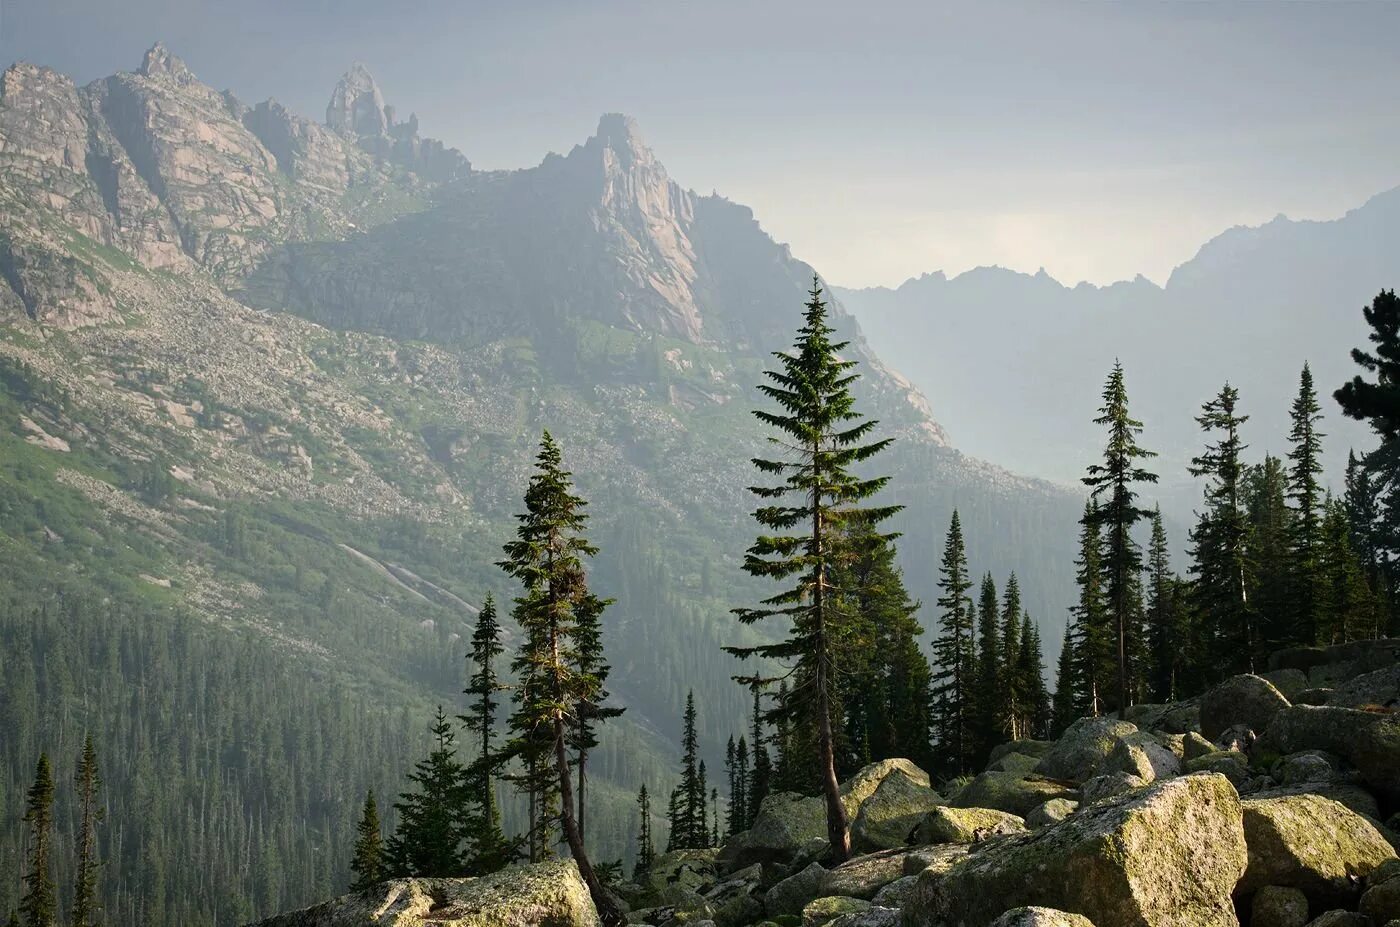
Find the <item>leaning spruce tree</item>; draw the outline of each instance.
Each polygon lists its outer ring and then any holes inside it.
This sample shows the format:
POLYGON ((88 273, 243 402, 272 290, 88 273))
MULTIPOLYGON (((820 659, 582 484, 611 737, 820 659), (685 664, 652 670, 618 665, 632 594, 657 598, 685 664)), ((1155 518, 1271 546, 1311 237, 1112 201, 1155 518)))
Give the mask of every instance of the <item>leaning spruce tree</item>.
POLYGON ((754 514, 760 525, 774 533, 760 535, 747 552, 743 566, 751 575, 795 582, 757 607, 733 610, 745 625, 778 616, 791 621, 788 638, 777 644, 727 649, 733 654, 794 662, 791 671, 797 681, 790 698, 775 711, 792 717, 796 710, 816 727, 820 787, 826 802, 828 836, 834 859, 844 862, 850 855, 849 828, 836 774, 833 711, 843 619, 833 605, 840 593, 831 586, 832 569, 841 553, 835 539, 857 523, 878 524, 898 510, 898 506, 860 507, 886 484, 887 477, 861 478, 851 470, 888 446, 892 439, 868 440, 877 423, 856 412, 851 386, 858 378, 855 361, 839 358, 848 342, 833 342, 820 282, 815 277, 803 321, 791 352, 775 352, 780 369, 765 371, 769 381, 758 388, 779 407, 778 411, 755 410, 755 417, 778 432, 768 440, 786 454, 752 461, 761 473, 778 479, 776 484, 750 488, 764 503, 754 514))
MULTIPOLYGON (((531 684, 516 687, 516 710, 511 720, 519 739, 529 743, 539 736, 550 741, 559 798, 559 820, 566 842, 604 925, 621 925, 625 920, 589 859, 577 824, 569 748, 587 706, 601 704, 603 691, 597 671, 581 670, 578 664, 580 618, 595 619, 608 603, 589 592, 583 558, 594 556, 598 550, 584 536, 586 501, 574 493, 570 473, 563 468, 561 450, 546 430, 524 498, 526 511, 518 516, 516 538, 504 546, 505 558, 497 564, 524 587, 515 601, 514 616, 524 638, 512 668, 531 684)), ((601 666, 601 645, 595 657, 601 666)))
POLYGON ((1092 498, 1100 504, 1090 516, 1104 529, 1103 574, 1108 617, 1116 633, 1118 689, 1117 710, 1121 713, 1131 702, 1129 679, 1133 668, 1129 666, 1133 645, 1135 600, 1142 566, 1141 551, 1132 535, 1133 526, 1151 513, 1137 505, 1135 483, 1157 482, 1157 476, 1139 466, 1137 461, 1156 456, 1136 443, 1143 424, 1130 416, 1122 365, 1116 361, 1102 392, 1103 404, 1094 423, 1106 426, 1108 431, 1103 463, 1090 466, 1083 483, 1091 488, 1092 498))

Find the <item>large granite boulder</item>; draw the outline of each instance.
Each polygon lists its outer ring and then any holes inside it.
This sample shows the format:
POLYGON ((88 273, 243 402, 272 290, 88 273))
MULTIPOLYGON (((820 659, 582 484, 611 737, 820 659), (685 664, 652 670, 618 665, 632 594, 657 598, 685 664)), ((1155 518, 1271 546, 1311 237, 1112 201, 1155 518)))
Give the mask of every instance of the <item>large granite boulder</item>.
POLYGON ((872 793, 862 802, 852 825, 851 835, 853 847, 858 851, 889 849, 905 845, 914 829, 926 812, 944 803, 943 797, 929 787, 927 777, 921 782, 900 769, 886 776, 872 793))
POLYGON ((1400 711, 1400 663, 1389 667, 1358 676, 1336 687, 1326 703, 1331 706, 1360 709, 1377 707, 1400 711))
POLYGON ((1095 775, 1101 776, 1116 773, 1131 774, 1148 783, 1160 778, 1171 778, 1181 773, 1181 761, 1176 754, 1153 735, 1140 731, 1119 738, 1117 742, 1095 769, 1095 775))
POLYGON ((1256 746, 1258 751, 1282 755, 1308 750, 1321 750, 1339 757, 1357 769, 1361 777, 1372 789, 1388 795, 1393 799, 1400 799, 1400 715, 1373 712, 1330 705, 1324 706, 1293 706, 1281 711, 1274 717, 1256 746))
POLYGON ((847 914, 859 914, 870 910, 872 906, 868 900, 839 896, 817 898, 809 903, 802 912, 802 927, 821 927, 847 914))
POLYGON ((941 872, 932 869, 921 875, 904 914, 910 927, 989 923, 1004 911, 1020 906, 1041 905, 1084 915, 1098 925, 1148 927, 1237 927, 1231 892, 1245 870, 1247 858, 1239 798, 1227 778, 1204 773, 1158 782, 1136 793, 1081 811, 1059 824, 991 843, 941 872))
POLYGON ((1284 784, 1252 793, 1249 797, 1255 799, 1264 799, 1309 794, 1318 795, 1340 803, 1359 815, 1372 819, 1379 819, 1379 806, 1374 796, 1363 788, 1350 782, 1339 780, 1330 781, 1284 784))
POLYGON ((713 849, 688 849, 668 852, 656 856, 642 879, 642 887, 663 904, 674 904, 678 898, 702 894, 718 881, 716 862, 717 851, 713 849))
POLYGON ((1200 713, 1201 733, 1208 739, 1214 741, 1227 729, 1241 723, 1256 732, 1264 730, 1275 715, 1291 703, 1269 680, 1250 674, 1244 674, 1229 678, 1207 691, 1201 700, 1200 713))
POLYGON ((259 923, 258 927, 456 927, 597 927, 599 920, 587 888, 572 860, 561 860, 507 869, 477 879, 397 879, 303 910, 282 914, 259 923))
POLYGON ((826 876, 826 869, 818 863, 814 862, 798 872, 774 884, 764 895, 764 908, 769 916, 788 915, 799 915, 804 907, 821 894, 821 888, 826 876))
POLYGON ((737 872, 705 893, 704 898, 704 909, 717 927, 740 927, 754 922, 764 914, 765 909, 761 887, 762 865, 756 864, 746 869, 737 872))
POLYGON ((1259 889, 1254 895, 1250 905, 1249 927, 1303 927, 1309 921, 1309 902, 1303 892, 1296 888, 1270 885, 1259 889))
POLYGON ((1041 760, 1036 771, 1047 778, 1082 782, 1091 777, 1095 769, 1112 751, 1121 737, 1134 733, 1138 730, 1132 723, 1111 718, 1080 718, 1071 724, 1055 745, 1041 760))
POLYGON ((1055 798, 1073 797, 1074 791, 1067 783, 1051 779, 1039 774, 1027 775, 1005 772, 984 772, 968 782, 953 799, 951 804, 956 807, 996 809, 1023 817, 1040 804, 1055 798))
POLYGON ((1335 801, 1316 795, 1306 794, 1274 798, 1248 799, 1242 802, 1244 831, 1248 848, 1248 867, 1236 890, 1243 897, 1268 885, 1299 888, 1319 910, 1330 902, 1354 902, 1361 880, 1387 860, 1395 858, 1395 852, 1371 823, 1335 801))
POLYGON ((1122 772, 1118 772, 1107 775, 1096 776, 1083 783, 1079 791, 1081 805, 1088 806, 1103 802, 1131 792, 1146 785, 1145 781, 1134 775, 1122 772))
POLYGON ((1055 741, 1030 739, 1020 739, 1003 743, 993 747, 989 754, 988 761, 989 767, 1010 753, 1038 758, 1042 757, 1053 748, 1055 741))
POLYGON ((1026 832, 1025 821, 1021 817, 1005 812, 984 808, 938 807, 927 813, 914 832, 915 841, 921 844, 972 844, 992 836, 1026 832))
POLYGON ((826 838, 826 805, 820 796, 804 796, 789 792, 774 792, 764 798, 749 830, 732 836, 720 851, 720 860, 732 868, 739 868, 755 862, 769 862, 791 860, 806 843, 826 838))
POLYGON ((1008 910, 992 922, 991 927, 1094 927, 1093 923, 1085 916, 1044 907, 1029 906, 1008 910))
POLYGON ((856 857, 826 872, 819 894, 827 896, 841 896, 871 899, 880 889, 904 875, 904 861, 908 851, 890 850, 856 857))
POLYGON ((1034 809, 1026 816, 1025 821, 1028 828, 1038 828, 1057 823, 1066 819, 1078 809, 1079 802, 1067 799, 1052 799, 1034 809))

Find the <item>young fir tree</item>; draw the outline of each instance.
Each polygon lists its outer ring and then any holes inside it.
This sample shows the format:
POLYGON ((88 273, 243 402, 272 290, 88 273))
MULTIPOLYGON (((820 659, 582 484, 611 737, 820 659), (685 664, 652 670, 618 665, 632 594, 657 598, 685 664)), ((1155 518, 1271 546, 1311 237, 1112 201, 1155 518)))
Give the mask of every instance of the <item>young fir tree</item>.
POLYGON ((1028 614, 1024 618, 1021 633, 1021 648, 1018 666, 1019 687, 1023 694, 1021 733, 1027 737, 1043 737, 1047 733, 1051 718, 1051 698, 1044 681, 1044 657, 1038 626, 1032 622, 1028 614))
POLYGON ((1052 702, 1051 737, 1056 738, 1077 718, 1081 686, 1077 677, 1075 657, 1075 636, 1072 617, 1065 627, 1060 655, 1057 664, 1056 686, 1052 702))
POLYGON ((1286 503, 1287 476, 1281 461, 1267 454, 1262 463, 1246 470, 1245 487, 1246 505, 1250 527, 1250 575, 1252 582, 1250 599, 1259 615, 1262 637, 1269 649, 1285 646, 1290 639, 1290 559, 1293 513, 1286 503))
POLYGON ((991 574, 986 572, 980 585, 977 612, 976 675, 974 689, 975 736, 978 758, 985 757, 991 749, 1000 742, 998 711, 1001 682, 1001 636, 998 598, 995 583, 991 574))
POLYGON ((1024 681, 1020 672, 1021 646, 1021 634, 1023 610, 1017 577, 1013 571, 1008 578, 1003 595, 1001 621, 1001 633, 1000 688, 997 714, 998 730, 1003 738, 1015 740, 1021 737, 1020 721, 1023 716, 1024 698, 1024 681))
POLYGON ((54 784, 50 764, 46 754, 41 754, 36 766, 35 778, 27 794, 26 808, 23 819, 28 828, 29 838, 29 854, 27 867, 23 877, 24 891, 20 904, 20 911, 25 927, 53 927, 57 922, 56 890, 52 874, 52 847, 54 784))
POLYGON ((495 745, 497 711, 500 706, 498 695, 510 688, 500 682, 496 669, 496 661, 505 650, 501 641, 501 629, 493 596, 488 593, 479 612, 471 641, 469 657, 472 667, 465 693, 470 699, 469 713, 460 716, 466 728, 476 736, 477 757, 467 768, 468 798, 473 808, 467 827, 470 856, 468 871, 478 874, 494 872, 508 864, 514 856, 514 848, 502 832, 501 813, 495 789, 495 781, 504 760, 495 745))
POLYGON ((846 592, 840 606, 848 611, 852 624, 850 664, 841 699, 847 713, 847 742, 851 771, 874 760, 903 756, 922 766, 931 761, 929 707, 930 669, 916 639, 923 631, 915 616, 920 606, 910 600, 896 558, 895 545, 868 525, 854 527, 842 540, 851 553, 836 566, 833 586, 846 592))
POLYGON ((390 873, 397 876, 430 877, 459 877, 464 869, 463 853, 466 770, 456 756, 455 737, 445 711, 438 706, 431 729, 433 748, 425 759, 419 761, 407 777, 416 789, 402 793, 394 806, 399 816, 398 828, 388 842, 386 853, 390 873))
POLYGON ((731 796, 731 816, 734 822, 729 833, 737 833, 749 828, 751 820, 748 811, 750 804, 748 791, 750 780, 749 750, 746 737, 741 735, 736 748, 736 785, 737 793, 731 796))
POLYGON ((719 825, 719 818, 720 816, 718 803, 719 797, 718 789, 712 787, 710 792, 711 824, 710 838, 707 845, 711 847, 718 847, 721 839, 719 825))
POLYGON ((98 872, 101 865, 96 830, 97 824, 103 819, 103 810, 97 797, 102 785, 95 748, 90 734, 85 739, 83 750, 79 758, 75 779, 80 820, 77 847, 77 867, 74 880, 74 891, 70 920, 72 927, 89 927, 95 922, 98 909, 98 872))
POLYGON ((958 514, 955 509, 947 535, 938 584, 941 593, 937 601, 940 612, 940 631, 933 644, 934 661, 937 668, 933 674, 934 727, 938 734, 940 753, 948 772, 953 775, 963 775, 971 768, 975 753, 973 705, 972 701, 975 675, 973 602, 968 594, 972 584, 969 578, 965 547, 958 514))
POLYGON ((516 689, 516 709, 510 721, 517 736, 532 752, 547 738, 553 755, 559 822, 569 849, 604 924, 621 924, 624 918, 590 862, 575 816, 574 786, 569 761, 570 736, 586 706, 602 704, 603 687, 596 671, 601 662, 601 649, 592 673, 579 670, 579 619, 595 620, 606 603, 589 591, 583 558, 595 555, 597 550, 584 536, 586 502, 572 491, 571 474, 563 468, 561 450, 546 430, 524 498, 526 512, 518 516, 516 538, 504 546, 505 558, 497 565, 522 584, 523 593, 515 599, 514 616, 523 633, 523 641, 512 666, 521 682, 516 689))
POLYGON ((744 567, 752 575, 794 583, 756 607, 736 609, 736 615, 746 624, 777 616, 790 619, 790 634, 780 643, 747 648, 730 648, 733 653, 794 662, 792 672, 798 683, 792 698, 778 709, 783 715, 800 717, 814 731, 820 786, 826 802, 828 836, 834 861, 842 862, 850 857, 849 827, 836 773, 836 720, 833 705, 845 630, 838 608, 840 590, 831 588, 832 568, 842 554, 836 539, 860 521, 875 526, 895 513, 897 506, 860 507, 884 486, 888 478, 860 478, 852 470, 888 446, 892 439, 868 440, 876 424, 856 413, 851 386, 859 375, 852 371, 857 362, 839 358, 846 342, 834 342, 819 281, 815 280, 792 352, 777 352, 780 369, 765 372, 771 381, 758 388, 780 408, 776 413, 758 409, 754 415, 777 432, 770 440, 787 455, 754 460, 759 470, 779 482, 752 489, 764 503, 755 513, 756 520, 771 534, 761 534, 745 555, 744 567))
POLYGON ((1332 644, 1378 636, 1375 603, 1360 561, 1352 545, 1351 528, 1345 505, 1329 498, 1324 505, 1325 512, 1322 524, 1322 544, 1319 565, 1323 602, 1320 611, 1324 618, 1323 643, 1332 644))
POLYGON ((707 787, 704 778, 704 765, 698 755, 697 713, 695 706, 693 690, 688 694, 683 717, 681 775, 677 791, 679 798, 669 821, 670 834, 668 851, 683 849, 703 849, 709 845, 706 817, 707 787))
POLYGON ((749 738, 752 759, 745 794, 746 802, 742 830, 748 829, 757 814, 762 801, 768 794, 772 786, 773 773, 772 762, 767 749, 768 739, 764 731, 765 713, 762 704, 762 689, 773 680, 756 675, 748 677, 734 677, 735 681, 747 687, 752 697, 749 738))
POLYGON ((1104 693, 1113 674, 1113 636, 1104 595, 1102 561, 1102 537, 1096 507, 1091 497, 1086 503, 1080 524, 1079 552, 1076 562, 1076 581, 1079 591, 1078 602, 1071 608, 1076 635, 1074 659, 1079 690, 1075 703, 1077 712, 1098 717, 1104 710, 1104 693))
POLYGON ((361 816, 356 828, 356 837, 350 866, 352 873, 351 890, 358 891, 366 889, 384 880, 386 876, 381 825, 375 796, 372 790, 367 793, 361 816))
POLYGON ((1290 618, 1291 639, 1296 642, 1311 644, 1320 642, 1324 636, 1324 617, 1321 613, 1323 597, 1321 567, 1323 491, 1319 478, 1321 473, 1321 438, 1325 436, 1317 428, 1322 416, 1309 366, 1305 364, 1300 376, 1299 391, 1290 409, 1289 496, 1293 503, 1292 535, 1290 539, 1292 610, 1290 618))
POLYGON ((1204 494, 1205 507, 1191 536, 1199 637, 1203 652, 1196 655, 1221 676, 1236 672, 1253 672, 1263 656, 1256 617, 1249 599, 1249 524, 1242 494, 1243 463, 1240 456, 1245 448, 1239 430, 1249 417, 1237 413, 1239 392, 1226 383, 1215 397, 1204 404, 1197 421, 1204 433, 1216 436, 1187 468, 1193 476, 1208 478, 1204 494))
POLYGON ((638 881, 649 871, 654 859, 654 850, 651 827, 651 808, 649 795, 646 785, 642 784, 639 790, 637 800, 639 819, 637 838, 637 852, 633 875, 634 881, 638 881))
POLYGON ((577 795, 577 823, 581 839, 586 836, 586 770, 589 751, 597 746, 596 724, 620 716, 626 709, 605 704, 610 695, 604 687, 611 670, 604 657, 600 617, 602 608, 610 602, 590 597, 587 606, 576 609, 575 648, 575 670, 580 678, 596 680, 592 693, 580 700, 571 741, 576 751, 577 795))
POLYGON ((1114 708, 1121 712, 1132 703, 1131 681, 1138 669, 1130 665, 1130 655, 1134 647, 1135 606, 1140 604, 1141 551, 1132 535, 1134 524, 1151 514, 1136 504, 1136 483, 1156 483, 1158 477, 1138 465, 1139 461, 1156 455, 1138 446, 1137 437, 1142 429, 1141 423, 1130 416, 1122 365, 1116 361, 1102 392, 1102 405, 1095 423, 1107 427, 1108 434, 1103 463, 1090 466, 1083 482, 1091 488, 1092 498, 1100 504, 1092 516, 1105 533, 1102 568, 1106 608, 1116 638, 1118 687, 1114 708))
POLYGON ((1176 585, 1170 564, 1170 551, 1161 512, 1158 506, 1151 515, 1151 535, 1147 559, 1148 591, 1147 610, 1149 665, 1147 675, 1147 685, 1150 697, 1159 702, 1172 702, 1177 700, 1179 672, 1183 663, 1195 653, 1183 631, 1177 606, 1176 585))
POLYGON ((705 761, 701 760, 699 764, 699 796, 696 841, 696 847, 701 849, 710 848, 709 806, 708 802, 709 790, 705 761))
MULTIPOLYGON (((1368 423, 1380 442, 1378 447, 1364 458, 1362 471, 1366 478, 1366 494, 1371 497, 1364 523, 1369 542, 1356 545, 1363 558, 1372 558, 1373 587, 1388 612, 1396 607, 1394 564, 1400 554, 1400 299, 1394 290, 1382 290, 1362 312, 1369 327, 1370 351, 1354 347, 1350 357, 1365 373, 1356 375, 1333 394, 1345 415, 1368 423)), ((1390 624, 1392 633, 1400 633, 1395 617, 1391 614, 1383 624, 1390 624)))

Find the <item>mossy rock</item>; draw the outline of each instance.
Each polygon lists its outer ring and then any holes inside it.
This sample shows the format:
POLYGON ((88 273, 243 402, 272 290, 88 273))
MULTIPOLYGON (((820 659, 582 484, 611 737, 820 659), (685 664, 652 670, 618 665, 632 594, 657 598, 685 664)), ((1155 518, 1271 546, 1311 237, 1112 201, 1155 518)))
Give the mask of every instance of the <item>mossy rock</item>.
POLYGON ((872 906, 869 901, 853 897, 831 896, 816 899, 805 906, 802 915, 802 927, 820 927, 844 915, 861 913, 870 910, 872 906))
POLYGON ((1035 808, 1026 816, 1025 821, 1028 828, 1039 828, 1058 823, 1066 819, 1078 809, 1079 802, 1068 799, 1052 799, 1035 808))
POLYGON ((853 846, 859 851, 892 849, 907 844, 911 833, 928 811, 945 803, 944 798, 928 786, 926 776, 923 783, 900 769, 887 775, 869 797, 864 800, 852 825, 851 834, 853 846))
POLYGON ((992 842, 941 872, 932 869, 921 874, 905 912, 908 927, 932 927, 949 924, 988 924, 1004 911, 1021 906, 1042 906, 1083 914, 1096 924, 1144 927, 1238 927, 1231 893, 1246 867, 1247 858, 1238 794, 1226 778, 1212 773, 1161 781, 1132 794, 1081 811, 1059 824, 992 842))
POLYGON ((893 850, 856 857, 828 871, 821 886, 821 895, 842 896, 870 899, 884 886, 903 876, 906 851, 893 850))
POLYGON ((1258 750, 1282 756, 1305 750, 1321 750, 1339 757, 1358 770, 1363 781, 1374 790, 1386 794, 1393 800, 1400 800, 1400 715, 1332 706, 1311 706, 1295 705, 1279 712, 1270 723, 1256 746, 1258 750))
POLYGON ((1044 907, 1029 906, 1013 909, 1005 912, 992 923, 991 927, 1094 927, 1093 923, 1087 918, 1081 915, 1044 907))
POLYGON ((1276 714, 1290 705, 1288 699, 1268 680, 1252 674, 1241 674, 1225 680, 1205 693, 1201 700, 1201 734, 1213 742, 1228 728, 1241 723, 1256 732, 1264 731, 1276 714))
POLYGON ((1264 887, 1255 893, 1250 903, 1249 927, 1303 927, 1309 920, 1309 904, 1306 896, 1297 888, 1273 885, 1264 887))
POLYGON ((1138 728, 1129 722, 1110 718, 1080 718, 1071 724, 1052 749, 1041 759, 1036 771, 1048 778, 1081 782, 1091 777, 1095 769, 1113 749, 1119 738, 1136 732, 1138 728))
POLYGON ((987 772, 979 775, 962 788, 951 802, 953 806, 964 808, 989 808, 1023 817, 1040 804, 1053 798, 1074 798, 1074 790, 1069 784, 1036 774, 1030 775, 1002 772, 987 772))
POLYGON ((1385 861, 1396 858, 1395 851, 1369 821, 1337 802, 1317 795, 1306 794, 1244 801, 1242 805, 1249 864, 1237 890, 1243 896, 1269 885, 1286 886, 1300 889, 1317 908, 1333 903, 1354 903, 1362 880, 1385 861))
POLYGON ((1177 776, 1181 773, 1181 761, 1175 753, 1151 734, 1139 731, 1119 738, 1108 754, 1096 767, 1095 774, 1101 776, 1119 772, 1134 775, 1144 782, 1177 776))
POLYGON ((1026 832, 1025 821, 1019 816, 989 808, 966 808, 940 807, 928 812, 920 823, 915 833, 916 841, 925 844, 972 844, 991 836, 1026 832))

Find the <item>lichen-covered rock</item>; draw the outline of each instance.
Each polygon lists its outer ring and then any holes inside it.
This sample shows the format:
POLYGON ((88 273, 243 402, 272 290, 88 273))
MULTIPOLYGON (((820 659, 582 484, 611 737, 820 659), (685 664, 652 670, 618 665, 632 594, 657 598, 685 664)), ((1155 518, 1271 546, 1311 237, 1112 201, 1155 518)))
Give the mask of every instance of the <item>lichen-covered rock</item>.
POLYGON ((1328 705, 1335 690, 1329 687, 1310 687, 1300 692, 1294 697, 1289 698, 1293 704, 1319 706, 1328 705))
POLYGON ((1276 765, 1274 772, 1275 778, 1285 785, 1315 782, 1327 782, 1337 777, 1339 761, 1324 751, 1302 751, 1283 757, 1276 765))
POLYGON ((1327 703, 1332 706, 1354 708, 1380 707, 1400 710, 1400 663, 1392 666, 1360 675, 1336 687, 1327 703))
POLYGON ((762 875, 762 865, 756 865, 732 874, 729 878, 707 891, 704 896, 705 907, 716 927, 741 927, 754 921, 763 915, 765 910, 760 882, 762 875))
POLYGON ((856 857, 827 871, 820 890, 821 895, 854 897, 871 900, 879 889, 904 875, 904 861, 907 851, 892 850, 856 857))
POLYGON ((303 910, 282 914, 261 922, 259 927, 481 927, 598 927, 599 917, 573 860, 558 860, 525 867, 513 867, 476 879, 398 879, 303 910))
POLYGON ((775 792, 764 798, 749 830, 731 837, 720 851, 719 859, 734 869, 754 863, 792 859, 807 842, 826 839, 826 814, 823 799, 818 796, 804 796, 788 792, 775 792))
POLYGON ((764 908, 769 916, 787 914, 798 915, 806 905, 820 895, 822 885, 826 875, 826 869, 818 863, 814 862, 798 872, 774 884, 764 896, 764 908))
POLYGON ((1041 758, 1019 753, 1012 752, 1005 754, 996 760, 989 763, 986 771, 997 772, 1009 772, 1023 775, 1034 771, 1041 758))
POLYGON ((1079 808, 1079 802, 1067 799, 1052 799, 1035 808, 1024 818, 1028 828, 1038 828, 1057 823, 1067 818, 1079 808))
POLYGON ((1185 701, 1163 704, 1140 704, 1131 706, 1124 714, 1123 720, 1131 723, 1143 730, 1163 733, 1184 734, 1199 730, 1199 699, 1190 699, 1185 701))
POLYGON ((986 924, 1008 909, 1028 905, 1042 905, 1083 914, 1098 925, 1149 927, 1236 927, 1231 892, 1247 864, 1239 798, 1226 778, 1206 773, 1159 781, 1134 794, 1081 811, 1062 823, 992 843, 942 872, 930 871, 921 875, 904 914, 911 927, 957 924, 986 924))
POLYGON ((1289 667, 1258 674, 1278 689, 1291 703, 1297 694, 1307 689, 1309 685, 1308 675, 1303 671, 1296 668, 1289 667))
POLYGON ((1216 751, 1187 761, 1183 767, 1187 773, 1212 772, 1226 776, 1238 789, 1248 777, 1249 773, 1247 760, 1241 753, 1234 751, 1216 751))
POLYGON ((1215 745, 1199 733, 1193 731, 1184 735, 1183 742, 1183 760, 1189 761, 1216 751, 1215 745))
POLYGON ((1083 915, 1070 913, 1047 907, 1028 906, 1012 909, 1004 912, 992 923, 990 927, 1094 927, 1093 923, 1083 915))
POLYGON ((1201 701, 1201 733, 1208 739, 1214 741, 1232 725, 1242 724, 1257 732, 1264 730, 1275 715, 1291 703, 1269 680, 1250 674, 1244 674, 1229 678, 1206 692, 1201 701))
POLYGON ((1081 782, 1091 777, 1099 763, 1112 751, 1119 738, 1134 733, 1138 730, 1132 723, 1111 718, 1080 718, 1071 724, 1052 749, 1041 759, 1036 771, 1047 778, 1081 782))
POLYGON ((916 842, 923 844, 972 844, 991 836, 1026 832, 1025 822, 1021 817, 1005 812, 987 808, 970 808, 938 807, 927 813, 915 831, 916 842))
POLYGON ((1386 860, 1395 858, 1395 852, 1369 822, 1337 802, 1315 795, 1307 794, 1274 798, 1245 800, 1242 804, 1249 863, 1237 891, 1244 896, 1267 885, 1291 886, 1302 890, 1314 904, 1354 900, 1361 880, 1386 860))
POLYGON ((1008 754, 1014 753, 1037 758, 1042 757, 1053 748, 1055 742, 1050 740, 1020 739, 999 744, 990 751, 988 759, 989 767, 1008 754))
POLYGON ((862 768, 840 787, 841 797, 849 818, 854 820, 862 804, 875 793, 884 782, 891 777, 897 776, 914 785, 930 788, 930 781, 927 773, 908 760, 901 758, 892 758, 870 764, 862 768))
POLYGON ((642 879, 643 888, 667 904, 674 904, 680 895, 701 894, 719 881, 716 866, 717 849, 688 849, 668 852, 656 856, 642 879))
POLYGON ((867 910, 843 915, 830 922, 830 927, 901 927, 902 920, 900 910, 893 908, 883 907, 876 905, 867 910))
POLYGON ((1309 906, 1307 898, 1298 888, 1271 885, 1262 887, 1254 895, 1250 905, 1250 927, 1303 927, 1309 921, 1309 906))
POLYGON ((1367 888, 1360 900, 1359 911, 1369 917, 1377 924, 1382 924, 1394 919, 1400 919, 1400 878, 1392 878, 1382 883, 1367 888))
POLYGON ((891 849, 907 844, 911 833, 927 811, 944 803, 944 799, 928 785, 926 776, 922 783, 900 770, 887 775, 870 796, 863 801, 852 825, 851 835, 853 846, 859 851, 891 849))
POLYGON ((1095 776, 1102 776, 1120 772, 1130 774, 1145 782, 1180 775, 1181 763, 1176 754, 1166 747, 1153 735, 1140 731, 1119 738, 1116 744, 1095 769, 1095 776))
POLYGON ((833 896, 816 899, 804 907, 802 914, 802 927, 820 927, 843 915, 861 913, 869 910, 873 907, 869 901, 851 897, 833 896))
POLYGON ((1379 713, 1330 705, 1324 706, 1293 706, 1279 712, 1265 731, 1258 745, 1259 750, 1281 755, 1307 750, 1321 750, 1337 756, 1356 768, 1368 786, 1400 800, 1400 715, 1379 713))
POLYGON ((1073 789, 1065 782, 1053 780, 1038 774, 1029 775, 1001 772, 987 772, 979 775, 964 786, 951 801, 952 806, 968 808, 988 808, 1023 816, 1040 804, 1054 798, 1073 797, 1073 789))
POLYGON ((968 855, 971 846, 964 844, 944 844, 913 848, 905 857, 903 874, 916 876, 928 870, 945 871, 968 855))
POLYGON ((1312 794, 1331 799, 1340 803, 1361 816, 1376 820, 1379 815, 1379 807, 1375 797, 1363 788, 1352 783, 1340 780, 1286 784, 1258 791, 1249 796, 1254 799, 1276 798, 1297 795, 1312 794))
POLYGON ((871 901, 876 907, 897 908, 902 908, 912 894, 914 886, 918 878, 917 874, 904 875, 880 888, 871 901))
POLYGON ((1137 776, 1122 772, 1117 772, 1107 775, 1097 776, 1086 781, 1079 789, 1080 803, 1085 806, 1094 805, 1131 792, 1144 787, 1148 783, 1137 776))
POLYGON ((1373 927, 1371 920, 1362 914, 1341 909, 1327 911, 1308 923, 1307 927, 1373 927))

